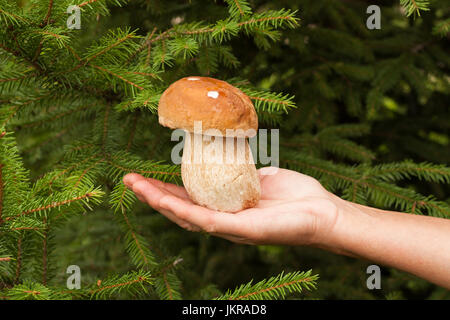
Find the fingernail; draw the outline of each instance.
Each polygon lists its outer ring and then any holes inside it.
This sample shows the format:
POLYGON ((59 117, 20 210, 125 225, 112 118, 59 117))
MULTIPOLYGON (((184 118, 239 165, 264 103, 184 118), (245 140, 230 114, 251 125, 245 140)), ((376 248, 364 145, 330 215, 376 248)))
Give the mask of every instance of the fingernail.
POLYGON ((132 185, 132 184, 127 177, 127 176, 126 174, 123 178, 123 182, 125 185, 126 186, 131 189, 132 185))

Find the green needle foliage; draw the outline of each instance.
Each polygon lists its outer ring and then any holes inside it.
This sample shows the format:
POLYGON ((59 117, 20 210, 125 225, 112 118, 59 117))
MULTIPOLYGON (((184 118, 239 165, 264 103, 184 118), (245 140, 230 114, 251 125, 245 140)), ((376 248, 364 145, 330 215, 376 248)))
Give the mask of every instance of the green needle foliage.
POLYGON ((253 285, 252 282, 250 282, 237 288, 233 291, 229 291, 216 299, 220 300, 256 300, 281 299, 285 298, 288 293, 297 292, 302 292, 303 289, 310 290, 316 288, 317 275, 311 275, 311 270, 304 272, 296 272, 285 274, 281 274, 276 277, 272 277, 266 280, 263 280, 253 285))
POLYGON ((377 298, 448 297, 440 288, 392 269, 386 272, 382 293, 369 292, 365 285, 365 262, 302 248, 236 245, 220 239, 184 231, 144 205, 122 184, 122 176, 131 172, 181 185, 180 168, 170 162, 170 131, 158 125, 157 108, 161 93, 173 82, 187 75, 204 75, 226 80, 244 91, 254 103, 262 129, 280 128, 280 165, 316 177, 326 188, 346 199, 371 206, 445 218, 450 218, 449 192, 450 169, 448 105, 450 60, 448 56, 449 8, 439 1, 386 1, 382 7, 382 30, 368 30, 365 26, 367 3, 318 0, 135 1, 109 0, 74 1, 70 0, 0 0, 0 299, 191 299, 377 298), (67 266, 78 265, 81 270, 81 289, 67 289, 67 266), (76 3, 81 11, 81 29, 67 29, 67 8, 76 3))

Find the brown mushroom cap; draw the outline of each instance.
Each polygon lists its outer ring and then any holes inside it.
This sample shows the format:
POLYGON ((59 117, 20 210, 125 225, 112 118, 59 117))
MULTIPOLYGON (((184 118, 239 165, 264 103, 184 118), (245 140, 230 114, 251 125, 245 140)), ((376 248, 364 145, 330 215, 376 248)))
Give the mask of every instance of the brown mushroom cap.
POLYGON ((201 121, 203 131, 210 129, 215 129, 220 131, 223 136, 244 136, 249 137, 255 135, 258 128, 258 118, 254 107, 249 97, 240 90, 224 81, 206 77, 191 76, 180 79, 169 86, 162 95, 158 108, 159 123, 164 126, 174 129, 178 128, 186 130, 190 132, 194 132, 194 121, 201 121), (244 134, 237 132, 231 135, 226 132, 227 129, 235 130, 242 129, 244 134), (244 132, 253 128, 253 133, 250 131, 244 132))

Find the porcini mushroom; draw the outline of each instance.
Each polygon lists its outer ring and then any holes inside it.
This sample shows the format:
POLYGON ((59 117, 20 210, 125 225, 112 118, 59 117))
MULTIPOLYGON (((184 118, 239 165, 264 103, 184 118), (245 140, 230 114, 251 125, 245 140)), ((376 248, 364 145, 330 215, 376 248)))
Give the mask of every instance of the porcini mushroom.
POLYGON ((163 94, 159 102, 158 110, 159 124, 174 129, 182 129, 186 131, 181 167, 182 180, 189 196, 196 203, 214 210, 229 212, 235 212, 255 206, 260 198, 260 183, 247 138, 255 135, 258 127, 258 120, 256 112, 250 98, 237 88, 224 81, 206 77, 185 77, 171 84, 163 94), (199 123, 202 131, 197 131, 199 123))

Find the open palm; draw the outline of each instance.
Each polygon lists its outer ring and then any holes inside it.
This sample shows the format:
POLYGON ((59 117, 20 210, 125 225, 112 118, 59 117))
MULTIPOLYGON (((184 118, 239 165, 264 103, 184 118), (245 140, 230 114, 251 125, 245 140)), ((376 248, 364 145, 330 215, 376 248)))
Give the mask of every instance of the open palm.
POLYGON ((261 186, 261 199, 255 207, 235 213, 230 213, 215 211, 195 204, 190 199, 184 188, 176 185, 145 177, 134 173, 124 176, 124 183, 133 191, 140 200, 148 204, 171 220, 187 230, 196 231, 204 231, 234 242, 252 244, 289 244, 293 245, 314 244, 323 233, 332 228, 337 217, 336 207, 330 200, 330 195, 314 178, 290 170, 274 168, 264 168, 259 170, 261 186))

